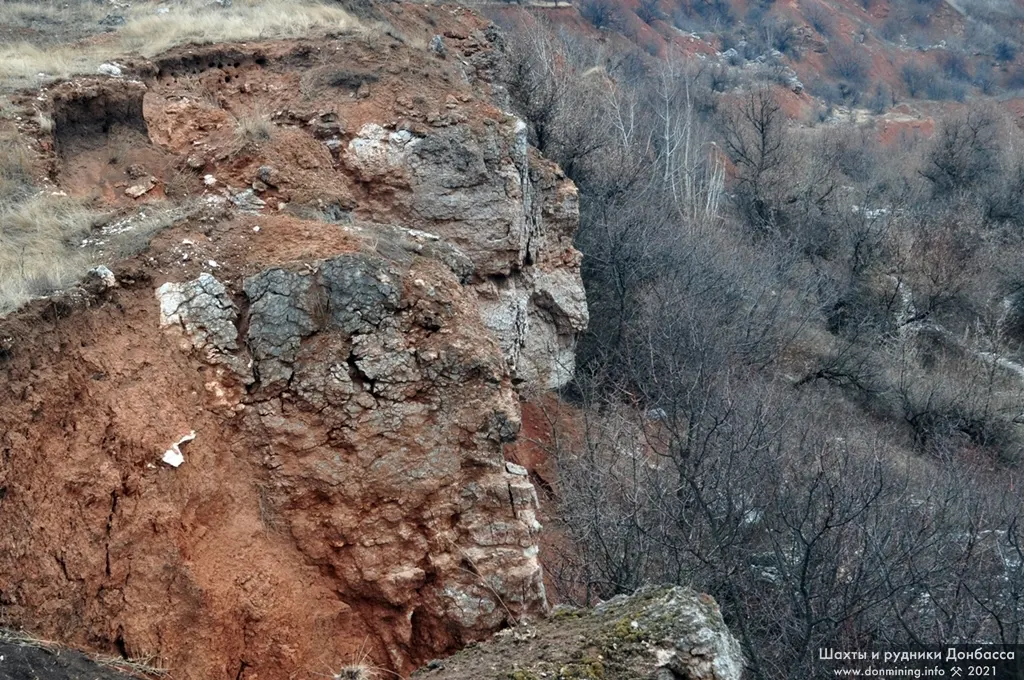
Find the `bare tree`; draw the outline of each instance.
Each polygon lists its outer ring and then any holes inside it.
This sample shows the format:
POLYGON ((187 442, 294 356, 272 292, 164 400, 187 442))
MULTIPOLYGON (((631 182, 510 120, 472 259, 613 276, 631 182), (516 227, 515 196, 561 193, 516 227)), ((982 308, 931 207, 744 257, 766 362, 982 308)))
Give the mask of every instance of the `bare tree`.
POLYGON ((771 189, 778 177, 784 161, 785 138, 784 115, 779 104, 766 86, 761 86, 744 95, 736 108, 726 113, 722 125, 725 149, 732 161, 738 168, 737 187, 746 216, 759 228, 770 231, 776 230, 776 206, 772 200, 771 189))
POLYGON ((997 117, 989 110, 972 109, 962 116, 943 121, 932 148, 927 157, 925 166, 920 173, 934 185, 936 194, 946 194, 974 189, 991 179, 994 172, 998 169, 997 160, 999 126, 997 117))
POLYGON ((718 219, 724 185, 724 164, 717 146, 711 139, 710 129, 698 118, 695 101, 702 73, 700 69, 687 68, 675 60, 668 60, 660 70, 651 92, 653 100, 651 106, 657 122, 657 154, 661 171, 661 181, 670 191, 676 210, 683 222, 695 228, 713 223, 718 219))

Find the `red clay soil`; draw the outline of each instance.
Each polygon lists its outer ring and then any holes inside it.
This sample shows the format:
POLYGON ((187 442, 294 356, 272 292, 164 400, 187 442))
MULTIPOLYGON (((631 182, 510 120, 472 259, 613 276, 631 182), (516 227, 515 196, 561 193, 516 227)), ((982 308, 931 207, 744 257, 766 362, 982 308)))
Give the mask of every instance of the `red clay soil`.
MULTIPOLYGON (((140 264, 133 276, 138 287, 123 287, 107 304, 62 320, 55 305, 39 302, 4 325, 14 351, 4 366, 3 421, 33 424, 30 430, 8 428, 0 454, 19 453, 0 481, 0 489, 18 489, 4 501, 3 513, 12 524, 30 523, 36 528, 28 542, 5 546, 9 559, 21 560, 19 580, 0 583, 0 603, 11 617, 41 632, 74 644, 144 658, 159 649, 177 649, 180 656, 163 660, 174 668, 186 663, 203 672, 190 677, 243 677, 247 657, 279 657, 279 664, 322 658, 321 673, 365 651, 365 639, 351 631, 368 630, 357 609, 340 603, 330 578, 302 560, 264 512, 261 458, 249 448, 234 419, 216 409, 215 380, 174 348, 172 339, 160 331, 152 291, 165 269, 178 264, 161 245, 205 238, 198 225, 182 225, 162 234, 155 245, 156 264, 140 264), (159 464, 154 454, 193 429, 204 435, 186 446, 190 464, 176 470, 159 464), (238 630, 211 629, 209 623, 188 618, 197 598, 220 625, 230 621, 238 630), (118 626, 99 633, 110 609, 123 609, 138 619, 122 617, 118 626), (293 635, 296 622, 315 635, 305 639, 293 635), (63 591, 60 598, 47 596, 55 585, 63 591), (147 633, 125 637, 125 628, 147 633), (228 639, 241 646, 226 650, 228 639)), ((272 256, 275 227, 288 228, 287 221, 253 237, 254 247, 272 256)), ((241 266, 229 245, 218 252, 228 265, 241 266)), ((210 237, 217 242, 220 231, 237 231, 243 224, 220 224, 210 237)), ((202 265, 184 264, 186 276, 202 265)), ((327 255, 333 249, 326 243, 318 254, 327 255)))
POLYGON ((579 562, 578 555, 558 516, 558 489, 559 485, 557 463, 559 453, 581 450, 581 412, 554 394, 535 394, 527 401, 522 402, 522 428, 516 441, 505 446, 505 458, 526 468, 538 492, 540 503, 539 519, 545 526, 540 535, 540 557, 545 570, 545 581, 549 601, 553 606, 565 601, 584 602, 585 596, 573 579, 574 566, 579 562))

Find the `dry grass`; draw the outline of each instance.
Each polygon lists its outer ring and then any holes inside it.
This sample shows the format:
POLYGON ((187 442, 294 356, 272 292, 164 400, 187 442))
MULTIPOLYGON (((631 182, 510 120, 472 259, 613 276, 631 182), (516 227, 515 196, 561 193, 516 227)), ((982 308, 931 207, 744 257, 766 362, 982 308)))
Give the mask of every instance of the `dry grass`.
POLYGON ((244 112, 235 117, 234 132, 231 148, 232 154, 237 154, 272 140, 274 130, 274 125, 270 118, 270 114, 258 107, 244 112))
POLYGON ((165 194, 169 199, 182 200, 191 195, 200 185, 198 174, 189 168, 183 168, 172 162, 167 164, 163 173, 165 194))
MULTIPOLYGON (((149 57, 183 43, 206 43, 299 37, 318 32, 357 32, 361 27, 356 19, 339 7, 312 0, 236 0, 230 8, 212 8, 206 0, 186 0, 169 6, 169 12, 157 14, 158 3, 150 0, 133 3, 130 8, 120 11, 127 22, 112 31, 109 39, 97 42, 42 45, 29 42, 0 46, 0 81, 19 86, 41 81, 49 77, 67 77, 76 73, 92 73, 101 63, 135 51, 149 57)), ((93 32, 101 28, 98 23, 111 9, 85 0, 78 0, 63 8, 32 2, 0 2, 0 24, 34 27, 46 34, 50 25, 59 26, 75 22, 93 32)))
POLYGON ((170 678, 169 669, 163 667, 155 657, 137 658, 122 658, 98 656, 93 659, 99 664, 123 673, 139 677, 162 678, 170 678))
POLYGON ((12 134, 0 134, 0 208, 6 203, 21 197, 31 186, 32 173, 31 168, 31 153, 27 146, 12 134))
POLYGON ((36 122, 41 132, 46 135, 51 134, 54 128, 54 121, 52 117, 43 111, 37 111, 35 117, 36 122))
POLYGON ((78 279, 90 265, 90 253, 77 245, 100 216, 87 208, 79 201, 58 195, 38 194, 24 201, 10 204, 0 210, 0 314, 11 311, 30 299, 61 288, 78 279))
POLYGON ((373 672, 371 668, 361 664, 351 664, 343 667, 333 674, 333 680, 375 680, 376 676, 373 672))
MULTIPOLYGON (((99 665, 108 667, 124 673, 138 677, 165 678, 170 676, 168 670, 156 664, 154 658, 121 658, 90 654, 83 652, 85 656, 89 657, 99 665)), ((67 647, 57 642, 33 636, 24 631, 18 631, 0 628, 0 641, 10 644, 45 649, 58 654, 67 647)))
POLYGON ((90 267, 134 254, 145 248, 155 233, 176 222, 196 207, 192 205, 176 206, 152 204, 142 213, 114 222, 109 215, 90 208, 84 201, 59 194, 41 192, 19 201, 0 202, 0 316, 10 313, 31 300, 73 286, 90 267))

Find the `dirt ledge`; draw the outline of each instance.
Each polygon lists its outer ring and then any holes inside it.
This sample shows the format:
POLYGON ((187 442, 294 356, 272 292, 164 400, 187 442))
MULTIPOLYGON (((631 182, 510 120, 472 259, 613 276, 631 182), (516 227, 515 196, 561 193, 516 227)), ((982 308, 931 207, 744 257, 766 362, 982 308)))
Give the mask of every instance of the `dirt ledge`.
POLYGON ((119 671, 112 666, 98 661, 80 652, 42 641, 30 639, 8 631, 0 630, 0 678, 7 680, 135 680, 154 676, 127 674, 119 671))

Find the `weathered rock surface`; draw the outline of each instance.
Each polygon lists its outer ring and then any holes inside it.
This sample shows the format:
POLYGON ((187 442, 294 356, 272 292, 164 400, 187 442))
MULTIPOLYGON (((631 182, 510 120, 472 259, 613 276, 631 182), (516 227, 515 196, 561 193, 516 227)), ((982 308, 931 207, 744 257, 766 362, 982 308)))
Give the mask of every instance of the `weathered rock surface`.
POLYGON ((248 363, 239 359, 235 351, 239 349, 237 328, 235 322, 238 316, 238 309, 228 295, 224 284, 208 273, 203 273, 195 280, 181 283, 169 282, 159 287, 156 292, 160 307, 160 327, 173 327, 182 331, 183 346, 198 350, 205 359, 211 363, 225 365, 237 372, 248 383, 252 381, 248 363))
POLYGON ((739 643, 729 632, 714 599, 681 587, 654 587, 641 590, 631 596, 619 596, 590 610, 557 609, 553 616, 540 623, 507 629, 490 641, 462 651, 450 658, 434 661, 412 676, 422 680, 538 680, 542 678, 563 678, 617 680, 740 680, 743 676, 744 661, 739 643))
POLYGON ((343 160, 359 181, 388 196, 392 211, 407 225, 434 233, 466 254, 472 262, 485 325, 496 334, 516 380, 543 387, 557 388, 569 381, 574 369, 574 339, 588 324, 584 292, 579 272, 579 255, 571 245, 578 222, 578 197, 574 186, 557 167, 530 152, 526 137, 526 125, 514 117, 499 121, 491 120, 479 129, 463 123, 414 133, 408 130, 389 131, 377 123, 364 125, 350 142, 343 160))
POLYGON ((403 264, 366 254, 348 254, 296 272, 274 267, 245 280, 249 301, 248 340, 258 381, 246 426, 263 434, 274 502, 288 518, 298 549, 332 572, 338 590, 374 602, 391 616, 377 632, 388 641, 397 667, 415 636, 432 636, 442 648, 503 625, 508 618, 542 613, 546 606, 535 540, 537 496, 528 480, 505 471, 500 444, 514 438, 519 426, 518 406, 497 344, 489 339, 454 273, 441 263, 422 257, 403 264))

